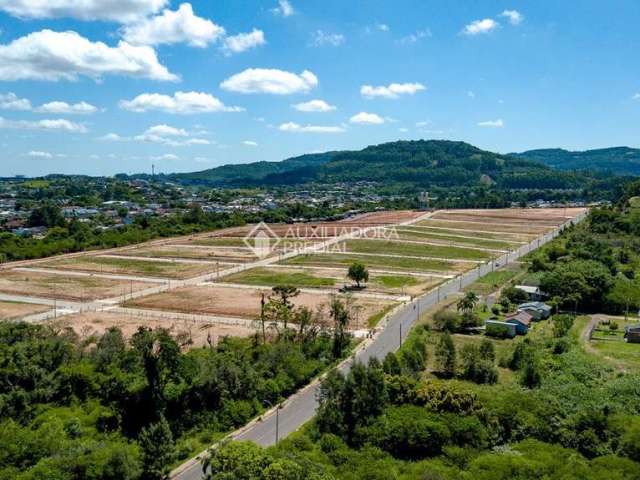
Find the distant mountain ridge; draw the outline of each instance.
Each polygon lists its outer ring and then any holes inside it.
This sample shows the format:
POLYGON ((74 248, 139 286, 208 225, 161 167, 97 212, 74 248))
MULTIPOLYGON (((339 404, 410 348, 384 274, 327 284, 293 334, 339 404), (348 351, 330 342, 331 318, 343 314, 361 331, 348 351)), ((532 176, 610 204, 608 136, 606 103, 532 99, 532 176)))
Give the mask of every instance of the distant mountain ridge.
POLYGON ((437 140, 418 140, 414 141, 399 141, 370 146, 358 151, 339 151, 299 156, 279 162, 261 162, 239 165, 228 165, 193 173, 168 175, 170 179, 182 183, 226 187, 275 186, 288 186, 308 183, 371 182, 383 185, 401 185, 413 187, 459 187, 492 184, 505 189, 549 188, 554 189, 580 188, 585 179, 574 174, 558 172, 543 164, 516 156, 499 154, 483 150, 464 142, 437 140))
POLYGON ((558 148, 552 149, 538 149, 512 154, 516 157, 543 163, 548 166, 562 170, 592 170, 613 173, 619 175, 629 175, 640 176, 640 150, 628 147, 612 147, 582 151, 570 151, 558 148))

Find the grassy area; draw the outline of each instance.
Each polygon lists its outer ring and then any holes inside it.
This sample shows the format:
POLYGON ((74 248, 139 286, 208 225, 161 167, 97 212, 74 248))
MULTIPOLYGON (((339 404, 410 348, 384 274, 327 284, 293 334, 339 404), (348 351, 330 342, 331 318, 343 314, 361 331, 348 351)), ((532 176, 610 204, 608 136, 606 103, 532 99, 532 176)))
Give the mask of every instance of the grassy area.
POLYGON ((365 264, 369 268, 387 268, 398 269, 406 271, 435 271, 442 272, 456 270, 456 265, 452 262, 439 260, 421 259, 398 257, 382 257, 366 256, 354 254, 350 255, 344 254, 331 254, 320 253, 316 254, 300 255, 284 261, 283 264, 298 265, 333 266, 348 266, 355 262, 360 262, 365 264))
POLYGON ((369 240, 351 240, 346 242, 346 248, 348 252, 363 253, 368 253, 392 255, 401 255, 423 257, 438 257, 450 259, 477 260, 485 260, 490 258, 491 254, 483 251, 467 249, 459 247, 427 245, 412 243, 404 243, 397 241, 369 240))
POLYGON ((335 285, 336 279, 328 277, 324 277, 316 276, 306 272, 300 271, 296 272, 290 271, 284 271, 277 269, 262 268, 260 267, 241 272, 225 277, 223 281, 229 283, 238 283, 257 286, 294 285, 298 287, 326 287, 335 285))
POLYGON ((188 243, 192 245, 207 246, 218 246, 241 247, 247 247, 242 238, 215 237, 208 238, 202 238, 193 240, 188 243))
POLYGON ((479 239, 498 240, 517 240, 526 241, 534 235, 505 232, 503 233, 495 233, 483 231, 477 231, 470 229, 474 231, 467 231, 467 229, 458 230, 454 227, 448 228, 439 227, 435 228, 428 225, 423 225, 419 224, 416 226, 412 225, 411 227, 402 227, 402 229, 408 228, 415 231, 430 232, 442 235, 453 235, 472 236, 479 239))
POLYGON ((379 322, 384 318, 386 314, 398 305, 394 303, 386 306, 380 311, 374 314, 367 319, 367 324, 368 328, 372 328, 376 327, 379 322))
POLYGON ((67 266, 72 269, 79 270, 84 270, 108 273, 117 273, 133 275, 156 276, 174 278, 179 278, 187 272, 202 270, 202 265, 179 263, 167 261, 163 262, 139 260, 125 257, 121 258, 93 256, 84 256, 53 262, 46 266, 55 267, 62 267, 67 266))
POLYGON ((469 286, 465 287, 465 291, 472 291, 480 295, 487 295, 496 291, 519 274, 519 270, 501 269, 487 274, 479 279, 469 286))
POLYGON ((414 286, 420 283, 418 279, 414 277, 405 275, 378 275, 380 276, 375 276, 372 280, 387 288, 401 288, 405 287, 414 286))
MULTIPOLYGON (((396 230, 400 238, 400 239, 415 240, 427 240, 431 239, 448 241, 460 244, 468 244, 471 246, 483 247, 487 248, 507 250, 518 246, 520 244, 515 244, 497 240, 477 238, 461 238, 460 236, 450 235, 443 233, 406 228, 396 230)), ((475 234, 469 232, 468 235, 475 237, 475 234)), ((456 235, 463 235, 460 232, 456 235)))

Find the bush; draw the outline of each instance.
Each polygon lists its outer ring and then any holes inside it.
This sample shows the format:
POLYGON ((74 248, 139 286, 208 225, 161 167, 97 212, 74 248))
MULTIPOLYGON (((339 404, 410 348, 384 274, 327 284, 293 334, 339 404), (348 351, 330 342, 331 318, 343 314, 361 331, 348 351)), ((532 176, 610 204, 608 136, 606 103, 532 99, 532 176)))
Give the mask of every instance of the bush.
POLYGON ((433 319, 435 327, 439 330, 448 332, 452 333, 457 331, 460 327, 461 321, 461 316, 456 312, 447 309, 443 309, 435 313, 433 319))

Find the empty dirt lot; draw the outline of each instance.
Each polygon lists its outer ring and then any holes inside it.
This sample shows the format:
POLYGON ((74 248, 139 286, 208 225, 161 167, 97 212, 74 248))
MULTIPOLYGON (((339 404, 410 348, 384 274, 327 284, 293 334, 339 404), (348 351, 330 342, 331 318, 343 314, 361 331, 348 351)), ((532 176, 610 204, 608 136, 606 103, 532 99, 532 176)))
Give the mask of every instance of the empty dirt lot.
MULTIPOLYGON (((216 284, 211 285, 179 288, 173 290, 136 299, 126 302, 125 306, 136 308, 202 314, 217 316, 255 319, 259 317, 261 296, 263 292, 269 294, 271 289, 247 288, 238 288, 216 284)), ((326 307, 331 298, 326 294, 314 294, 305 292, 292 299, 293 304, 299 307, 304 306, 313 310, 326 307)), ((359 321, 365 320, 390 303, 383 300, 368 300, 358 299, 353 302, 359 306, 359 321)))
POLYGON ((132 291, 136 291, 151 287, 155 284, 145 282, 116 280, 86 276, 68 276, 35 272, 3 271, 0 277, 0 293, 47 298, 53 298, 78 301, 85 301, 115 297, 128 294, 132 291))
POLYGON ((12 302, 0 301, 0 320, 11 320, 21 318, 30 315, 47 311, 51 309, 51 307, 44 305, 40 305, 16 302, 12 302))

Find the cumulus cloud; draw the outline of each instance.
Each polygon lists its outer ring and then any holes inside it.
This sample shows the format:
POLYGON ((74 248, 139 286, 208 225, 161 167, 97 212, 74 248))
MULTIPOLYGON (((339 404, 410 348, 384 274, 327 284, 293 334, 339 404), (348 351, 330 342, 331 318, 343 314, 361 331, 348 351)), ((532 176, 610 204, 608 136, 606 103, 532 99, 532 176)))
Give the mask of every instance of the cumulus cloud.
POLYGON ((43 151, 29 151, 27 155, 34 158, 45 158, 49 159, 54 157, 51 153, 43 151))
POLYGON ((385 119, 376 114, 364 112, 360 112, 349 119, 350 123, 359 124, 383 124, 385 121, 385 119))
POLYGON ((134 140, 144 142, 162 144, 168 146, 175 147, 195 145, 208 145, 212 142, 208 140, 200 138, 191 138, 189 133, 185 129, 173 127, 165 124, 160 124, 151 127, 141 134, 134 137, 134 140))
POLYGON ((369 98, 374 98, 379 97, 391 99, 399 98, 402 95, 412 95, 418 92, 426 89, 426 87, 420 83, 393 83, 387 86, 379 86, 363 85, 360 91, 362 96, 369 98))
POLYGON ((290 122, 281 124, 278 128, 280 131, 298 133, 341 133, 345 131, 345 128, 341 126, 325 126, 309 125, 303 126, 293 122, 290 122))
POLYGON ((222 48, 223 52, 227 55, 244 52, 245 51, 266 44, 266 42, 263 31, 254 28, 251 32, 238 34, 233 36, 229 36, 225 38, 222 48))
POLYGON ((118 135, 120 134, 114 133, 109 133, 99 138, 98 139, 98 140, 111 142, 117 142, 124 141, 128 140, 128 138, 118 135))
POLYGON ((477 125, 481 127, 500 128, 504 126, 504 123, 502 119, 497 119, 495 120, 490 120, 478 122, 477 125))
POLYGON ((492 19, 486 18, 487 19, 477 20, 465 26, 462 33, 466 35, 473 36, 480 34, 485 34, 489 33, 499 27, 499 23, 492 19))
POLYGON ((144 112, 152 110, 176 114, 190 114, 220 112, 236 112, 245 110, 239 107, 230 107, 226 106, 217 98, 209 94, 201 92, 186 92, 178 91, 172 96, 155 93, 144 93, 130 100, 123 100, 119 102, 120 108, 135 112, 144 112))
POLYGON ((176 11, 165 9, 160 15, 144 19, 137 23, 129 25, 123 28, 122 33, 123 38, 128 42, 135 45, 152 45, 186 43, 191 46, 203 48, 217 40, 225 34, 225 29, 209 20, 195 15, 191 4, 183 2, 176 11))
POLYGON ((94 106, 84 101, 73 104, 61 101, 53 101, 44 104, 34 110, 39 113, 71 114, 90 114, 95 113, 98 109, 94 106))
POLYGON ((81 76, 99 79, 105 75, 122 75, 134 77, 141 77, 165 81, 175 81, 179 78, 158 62, 157 53, 149 46, 133 46, 121 40, 116 47, 110 47, 102 42, 93 42, 72 31, 60 32, 42 30, 17 39, 8 44, 0 45, 0 80, 12 81, 19 80, 46 80, 50 81, 67 80, 76 80, 81 76))
POLYGON ((10 120, 0 117, 0 129, 17 129, 50 131, 59 130, 75 133, 86 133, 87 129, 84 125, 63 119, 48 119, 36 121, 28 121, 22 120, 18 121, 10 120))
POLYGON ((312 72, 305 70, 300 75, 282 70, 274 69, 250 68, 238 73, 223 81, 220 85, 222 89, 245 94, 262 93, 281 95, 285 95, 299 93, 307 93, 318 85, 318 79, 312 72))
POLYGON ((524 19, 523 15, 519 12, 515 10, 504 10, 499 16, 507 18, 510 24, 515 26, 520 24, 523 20, 524 19))
POLYGON ((257 147, 258 145, 258 143, 254 141, 248 140, 246 140, 242 142, 244 146, 257 147))
POLYGON ((316 47, 327 46, 332 46, 337 47, 344 43, 345 39, 344 35, 335 33, 327 33, 322 30, 316 30, 312 35, 311 45, 316 47))
POLYGON ((336 110, 335 106, 329 104, 323 100, 315 99, 317 100, 313 100, 292 105, 293 108, 299 111, 304 112, 327 112, 336 110))
POLYGON ((285 17, 289 17, 295 13, 294 9, 291 3, 287 0, 278 0, 278 6, 272 9, 271 8, 272 13, 285 17))
POLYGON ((170 0, 115 0, 109 1, 99 0, 0 0, 0 10, 19 18, 41 19, 66 17, 89 21, 94 20, 103 20, 127 23, 155 13, 168 4, 170 0))
POLYGON ((18 98, 14 93, 10 92, 6 94, 0 94, 0 109, 7 110, 26 111, 31 110, 32 106, 30 100, 23 98, 18 98))

